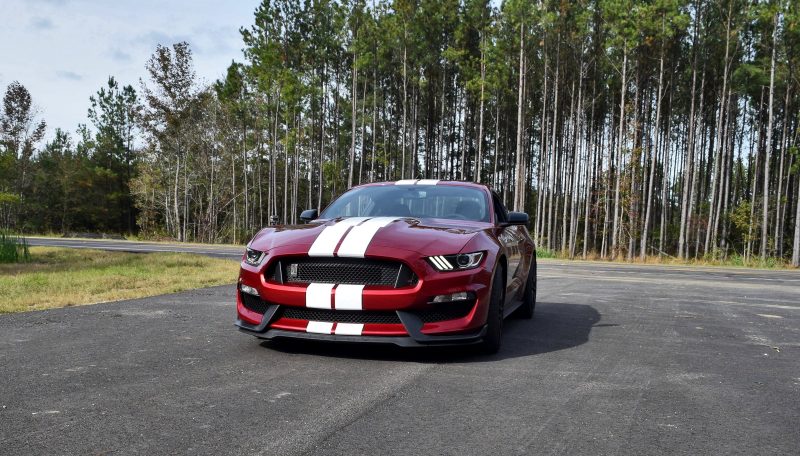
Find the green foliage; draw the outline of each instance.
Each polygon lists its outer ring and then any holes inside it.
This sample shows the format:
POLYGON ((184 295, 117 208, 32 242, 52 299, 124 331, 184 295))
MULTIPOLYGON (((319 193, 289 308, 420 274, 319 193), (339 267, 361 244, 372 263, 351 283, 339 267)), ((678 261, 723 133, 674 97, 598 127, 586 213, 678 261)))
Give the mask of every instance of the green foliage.
POLYGON ((554 250, 550 250, 542 247, 537 247, 536 252, 536 257, 541 259, 558 258, 558 254, 554 250))
POLYGON ((25 238, 12 235, 4 231, 0 231, 0 263, 13 263, 26 262, 30 261, 30 256, 29 247, 25 238))
POLYGON ((751 219, 751 209, 752 203, 748 201, 743 201, 732 210, 729 216, 733 230, 737 233, 746 241, 750 240, 752 236, 756 233, 757 227, 752 225, 757 224, 757 221, 751 219))

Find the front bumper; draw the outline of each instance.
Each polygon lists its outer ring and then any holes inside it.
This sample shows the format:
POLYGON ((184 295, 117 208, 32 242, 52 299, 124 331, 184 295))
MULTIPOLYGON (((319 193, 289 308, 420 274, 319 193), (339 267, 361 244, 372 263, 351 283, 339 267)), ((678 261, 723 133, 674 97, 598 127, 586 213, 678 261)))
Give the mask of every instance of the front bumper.
POLYGON ((357 336, 344 331, 349 325, 344 320, 312 318, 305 319, 288 316, 293 310, 306 309, 306 289, 304 285, 277 283, 265 277, 264 271, 269 269, 270 262, 283 256, 297 254, 293 252, 272 252, 272 257, 265 260, 263 266, 255 268, 242 264, 239 283, 255 288, 262 298, 264 306, 256 312, 243 304, 241 293, 237 291, 237 327, 244 332, 263 339, 294 338, 341 342, 376 343, 392 344, 401 346, 460 345, 480 342, 484 337, 492 272, 484 267, 473 270, 443 273, 436 271, 416 253, 397 251, 387 259, 403 261, 418 276, 418 282, 413 286, 393 289, 364 287, 362 294, 362 311, 391 316, 389 320, 349 326, 359 326, 357 336), (429 302, 433 296, 455 293, 461 291, 472 291, 476 299, 469 311, 454 318, 432 320, 421 316, 432 309, 429 302), (312 324, 324 330, 312 330, 312 324))
MULTIPOLYGON (((465 345, 480 343, 486 333, 486 326, 481 327, 477 332, 465 334, 434 336, 423 334, 420 330, 423 324, 415 315, 398 312, 399 317, 408 330, 409 336, 378 336, 323 334, 312 333, 279 329, 268 329, 269 321, 266 313, 264 321, 258 325, 252 325, 237 318, 235 325, 243 332, 265 340, 285 339, 298 339, 345 343, 390 344, 405 347, 465 345)), ((277 310, 278 306, 275 305, 272 311, 273 316, 277 310)))

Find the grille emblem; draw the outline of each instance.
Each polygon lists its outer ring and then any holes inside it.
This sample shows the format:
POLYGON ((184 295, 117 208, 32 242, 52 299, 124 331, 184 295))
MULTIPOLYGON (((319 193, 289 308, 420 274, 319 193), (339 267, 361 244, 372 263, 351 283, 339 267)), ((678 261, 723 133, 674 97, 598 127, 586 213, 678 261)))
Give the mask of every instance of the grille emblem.
POLYGON ((290 279, 296 279, 298 274, 298 264, 296 263, 290 263, 288 269, 288 274, 290 279))

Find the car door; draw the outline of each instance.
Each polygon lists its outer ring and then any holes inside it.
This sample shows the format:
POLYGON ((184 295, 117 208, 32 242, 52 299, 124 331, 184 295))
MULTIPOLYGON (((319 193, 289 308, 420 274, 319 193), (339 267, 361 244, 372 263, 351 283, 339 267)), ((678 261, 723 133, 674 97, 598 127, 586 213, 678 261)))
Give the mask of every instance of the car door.
MULTIPOLYGON (((505 252, 508 264, 506 282, 506 302, 517 300, 522 281, 521 282, 519 267, 522 256, 520 243, 523 238, 519 233, 519 226, 499 226, 498 240, 501 244, 505 252)), ((497 194, 493 192, 492 196, 495 215, 495 224, 500 225, 506 222, 508 213, 497 194)))

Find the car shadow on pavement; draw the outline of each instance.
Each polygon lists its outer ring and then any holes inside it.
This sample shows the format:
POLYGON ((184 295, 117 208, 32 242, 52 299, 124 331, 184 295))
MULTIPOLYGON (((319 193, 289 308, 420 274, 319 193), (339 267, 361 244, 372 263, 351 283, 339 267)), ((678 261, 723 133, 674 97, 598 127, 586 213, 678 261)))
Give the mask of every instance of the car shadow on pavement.
POLYGON ((505 321, 502 349, 495 355, 482 355, 476 346, 429 347, 405 348, 390 345, 331 343, 297 340, 262 341, 261 346, 286 353, 371 360, 420 362, 427 363, 490 362, 505 359, 537 355, 577 347, 587 342, 592 329, 600 320, 601 314, 591 305, 537 302, 535 317, 531 320, 524 320, 511 317, 505 321))

